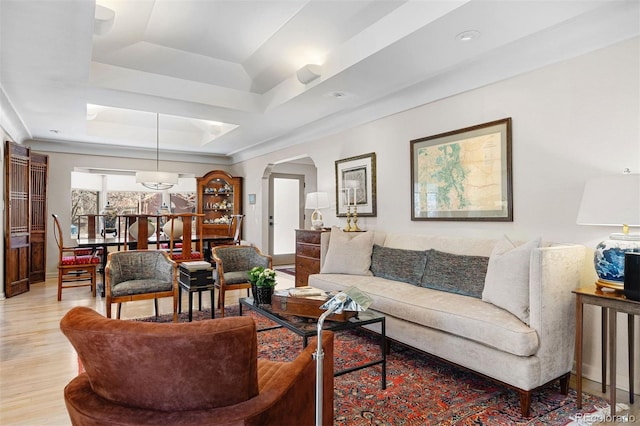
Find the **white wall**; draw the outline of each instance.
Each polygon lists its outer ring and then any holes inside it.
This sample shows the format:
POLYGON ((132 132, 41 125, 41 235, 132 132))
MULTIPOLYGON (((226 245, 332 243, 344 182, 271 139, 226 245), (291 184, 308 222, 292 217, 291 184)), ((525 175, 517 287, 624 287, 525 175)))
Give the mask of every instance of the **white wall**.
MULTIPOLYGON (((640 173, 640 44, 638 38, 501 82, 397 114, 324 138, 315 140, 235 165, 234 172, 245 177, 245 192, 259 193, 263 187, 261 180, 266 167, 285 158, 307 155, 315 162, 318 172, 317 190, 335 194, 334 161, 370 152, 377 154, 377 218, 358 218, 362 228, 408 233, 430 233, 498 237, 504 233, 521 240, 540 236, 547 241, 579 243, 591 248, 616 228, 579 226, 575 222, 584 184, 588 178, 602 174, 617 174, 627 167, 636 173, 640 173), (410 221, 410 140, 499 119, 513 117, 513 155, 514 221, 510 223, 410 221)), ((585 375, 600 381, 599 309, 586 307, 585 375)), ((626 321, 620 320, 618 359, 618 386, 626 388, 626 321)), ((264 226, 247 226, 245 238, 265 242, 264 226)), ((335 217, 335 204, 324 213, 325 224, 344 226, 344 219, 335 217)), ((264 210, 259 207, 253 212, 248 212, 248 223, 265 224, 264 210)), ((589 263, 585 271, 584 285, 593 285, 594 273, 589 263)))

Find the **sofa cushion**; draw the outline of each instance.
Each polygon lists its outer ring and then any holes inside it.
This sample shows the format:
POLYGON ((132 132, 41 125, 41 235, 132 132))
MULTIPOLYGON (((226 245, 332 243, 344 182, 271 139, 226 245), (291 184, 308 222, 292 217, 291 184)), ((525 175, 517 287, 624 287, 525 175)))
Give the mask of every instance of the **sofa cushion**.
POLYGON ((427 251, 428 255, 426 267, 421 281, 421 285, 428 288, 450 292, 478 298, 481 298, 484 285, 488 262, 489 258, 482 256, 470 256, 454 254, 431 249, 427 251))
POLYGON ((422 277, 427 261, 427 252, 423 250, 410 250, 398 249, 383 247, 374 243, 371 262, 371 271, 373 275, 397 281, 405 282, 416 285, 420 285, 422 277))
POLYGON ((481 300, 491 303, 508 311, 525 323, 529 325, 529 282, 530 260, 531 254, 534 249, 540 247, 541 242, 539 238, 518 246, 505 236, 495 247, 490 257, 481 300))
POLYGON ((331 236, 325 260, 321 270, 322 273, 338 273, 354 275, 371 275, 370 268, 374 234, 373 232, 354 233, 343 232, 340 228, 334 226, 331 231, 331 236))
MULTIPOLYGON (((518 356, 529 356, 535 354, 539 346, 538 333, 505 310, 475 298, 426 288, 382 278, 339 274, 314 274, 309 276, 308 285, 329 291, 346 289, 353 285, 370 296, 373 302, 370 308, 383 314, 465 338, 518 356)), ((403 341, 402 336, 396 336, 392 338, 403 341)))

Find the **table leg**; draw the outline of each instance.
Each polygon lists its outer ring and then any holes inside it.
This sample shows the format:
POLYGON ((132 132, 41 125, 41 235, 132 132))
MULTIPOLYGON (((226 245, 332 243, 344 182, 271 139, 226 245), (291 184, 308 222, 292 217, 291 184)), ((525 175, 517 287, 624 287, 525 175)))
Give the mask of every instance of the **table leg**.
POLYGON ((634 404, 634 358, 634 332, 635 330, 634 315, 630 314, 626 314, 628 315, 628 354, 629 376, 629 400, 630 404, 634 404))
POLYGON ((190 291, 188 293, 189 304, 188 313, 188 319, 190 323, 192 320, 192 313, 193 293, 194 292, 190 291))
POLYGON ((386 363, 387 345, 388 343, 386 337, 386 328, 385 319, 383 316, 381 323, 381 340, 380 344, 382 357, 382 374, 381 378, 382 382, 382 389, 385 390, 386 388, 386 363))
POLYGON ((106 268, 108 252, 108 247, 105 243, 102 247, 101 245, 102 253, 102 272, 101 270, 102 280, 101 295, 104 299, 105 295, 106 281, 106 268))
POLYGON ((210 291, 211 295, 211 318, 214 319, 215 317, 215 310, 214 299, 215 297, 214 292, 214 288, 212 287, 210 291))
POLYGON ((576 324, 575 347, 576 369, 576 402, 578 410, 582 408, 582 354, 583 322, 583 309, 582 296, 576 293, 576 324))
POLYGON ((602 307, 601 310, 601 349, 602 354, 601 357, 602 384, 601 389, 603 393, 606 393, 607 375, 607 335, 608 319, 607 321, 608 312, 606 307, 602 307))
POLYGON ((610 406, 611 408, 610 413, 612 416, 616 414, 616 353, 617 337, 616 333, 617 329, 617 310, 613 308, 610 308, 609 313, 609 359, 610 369, 609 373, 610 379, 610 406))
POLYGON ((199 307, 199 311, 202 311, 202 291, 200 290, 198 291, 199 307))

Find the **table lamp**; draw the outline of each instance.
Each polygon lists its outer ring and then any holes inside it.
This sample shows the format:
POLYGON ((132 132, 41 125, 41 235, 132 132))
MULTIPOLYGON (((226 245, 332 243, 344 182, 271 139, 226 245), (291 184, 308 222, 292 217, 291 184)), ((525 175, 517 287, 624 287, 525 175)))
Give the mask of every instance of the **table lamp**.
POLYGON ((330 206, 329 203, 328 194, 325 192, 313 192, 308 194, 307 194, 305 206, 305 209, 314 209, 311 218, 311 222, 313 229, 320 230, 323 226, 323 217, 320 209, 328 208, 330 206))
POLYGON ((598 276, 596 286, 624 290, 624 261, 626 252, 640 252, 640 234, 629 234, 629 227, 640 226, 640 174, 630 174, 627 168, 623 174, 597 177, 587 180, 576 222, 582 225, 613 226, 621 226, 623 232, 610 234, 609 239, 603 241, 597 245, 594 255, 595 270, 598 276))
POLYGON ((351 287, 346 290, 337 294, 319 307, 327 310, 319 317, 317 325, 317 347, 314 356, 316 363, 316 426, 322 426, 323 387, 323 366, 324 352, 322 346, 322 330, 325 319, 330 315, 334 313, 342 313, 342 311, 355 311, 359 312, 366 311, 372 302, 371 297, 355 287, 351 287))

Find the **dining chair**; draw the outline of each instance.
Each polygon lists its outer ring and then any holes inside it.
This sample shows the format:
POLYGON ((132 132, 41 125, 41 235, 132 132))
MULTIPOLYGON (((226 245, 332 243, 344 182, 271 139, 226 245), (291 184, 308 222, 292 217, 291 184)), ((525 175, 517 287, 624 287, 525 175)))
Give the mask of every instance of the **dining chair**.
POLYGON ((228 235, 233 237, 231 244, 236 245, 241 245, 241 230, 243 219, 246 216, 243 214, 238 214, 236 215, 231 215, 229 223, 228 235))
POLYGON ((247 289, 247 295, 251 286, 249 279, 249 272, 253 267, 260 266, 267 268, 272 268, 272 256, 263 254, 256 246, 240 245, 229 245, 225 246, 217 246, 212 249, 212 257, 216 264, 214 275, 215 282, 214 287, 219 289, 218 306, 221 311, 221 317, 224 317, 224 310, 225 292, 231 290, 238 290, 247 289))
POLYGON ((179 263, 182 262, 203 260, 203 229, 202 229, 204 214, 186 213, 179 213, 166 216, 168 225, 166 231, 169 241, 168 245, 169 255, 172 260, 179 263), (177 220, 181 220, 182 230, 181 236, 176 234, 175 229, 177 220), (196 244, 194 250, 192 246, 193 236, 193 226, 195 225, 196 244))
POLYGON ((87 248, 82 248, 71 246, 66 246, 64 242, 62 230, 58 214, 52 214, 54 221, 54 236, 59 250, 58 263, 58 285, 57 300, 61 301, 63 288, 83 287, 90 286, 92 294, 95 298, 96 292, 96 275, 97 268, 101 261, 98 250, 87 248))

